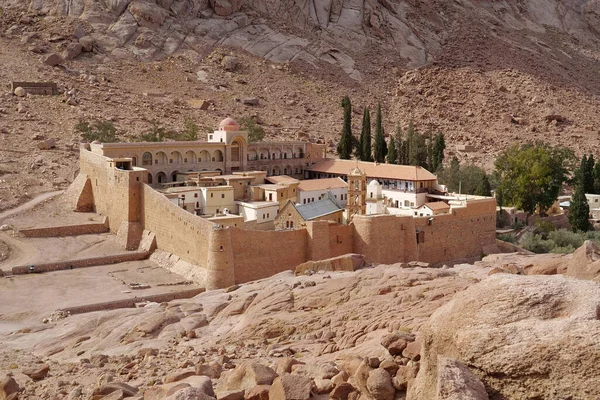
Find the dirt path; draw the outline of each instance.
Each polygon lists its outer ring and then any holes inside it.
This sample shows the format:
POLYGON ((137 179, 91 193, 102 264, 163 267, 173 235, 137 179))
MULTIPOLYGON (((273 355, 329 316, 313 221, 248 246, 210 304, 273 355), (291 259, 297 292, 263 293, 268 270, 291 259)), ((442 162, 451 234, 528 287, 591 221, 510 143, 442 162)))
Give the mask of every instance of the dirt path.
POLYGON ((32 259, 36 259, 39 257, 40 251, 34 246, 19 240, 4 232, 0 232, 0 240, 1 240, 8 245, 11 251, 9 257, 0 263, 0 268, 8 272, 13 266, 22 265, 31 262, 32 259))
POLYGON ((64 192, 62 189, 58 191, 47 192, 37 196, 31 200, 17 207, 0 212, 0 223, 4 221, 8 217, 18 213, 32 208, 36 205, 46 200, 64 192))

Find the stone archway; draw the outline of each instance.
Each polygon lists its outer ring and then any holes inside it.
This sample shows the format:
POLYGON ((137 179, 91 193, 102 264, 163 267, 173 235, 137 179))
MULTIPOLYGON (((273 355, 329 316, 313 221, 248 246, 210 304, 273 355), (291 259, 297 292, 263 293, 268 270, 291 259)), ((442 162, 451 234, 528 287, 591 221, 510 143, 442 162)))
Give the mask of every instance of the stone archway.
POLYGON ((156 179, 157 183, 161 184, 162 183, 167 183, 167 177, 166 173, 161 171, 156 174, 156 179))

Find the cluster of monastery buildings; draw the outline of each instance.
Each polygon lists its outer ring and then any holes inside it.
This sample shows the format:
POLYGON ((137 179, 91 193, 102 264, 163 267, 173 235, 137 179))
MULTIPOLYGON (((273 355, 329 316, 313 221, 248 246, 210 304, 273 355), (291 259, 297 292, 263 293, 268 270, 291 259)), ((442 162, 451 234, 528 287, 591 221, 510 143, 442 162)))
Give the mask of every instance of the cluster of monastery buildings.
POLYGON ((449 213, 453 202, 456 207, 461 204, 458 199, 447 194, 445 186, 438 184, 436 176, 422 167, 361 162, 326 158, 324 145, 305 142, 248 143, 247 135, 232 118, 226 118, 213 133, 208 134, 208 141, 144 143, 91 143, 91 151, 116 160, 131 160, 130 168, 139 167, 147 170, 147 182, 178 206, 223 227, 231 226, 262 230, 293 229, 305 226, 305 221, 326 220, 342 224, 349 222, 353 214, 391 214, 413 216, 427 216, 449 213), (355 175, 349 179, 352 170, 355 175))
POLYGON ((92 211, 106 216, 110 232, 116 234, 118 243, 128 250, 142 249, 156 255, 155 262, 201 283, 207 288, 220 288, 270 276, 310 260, 321 260, 351 253, 363 254, 370 263, 393 263, 417 260, 434 263, 477 259, 490 246, 495 246, 496 204, 494 198, 456 196, 448 193, 433 174, 420 167, 372 163, 326 158, 326 145, 303 142, 248 143, 247 135, 232 118, 226 118, 206 141, 145 143, 82 143, 80 154, 80 172, 64 196, 74 211, 92 211))

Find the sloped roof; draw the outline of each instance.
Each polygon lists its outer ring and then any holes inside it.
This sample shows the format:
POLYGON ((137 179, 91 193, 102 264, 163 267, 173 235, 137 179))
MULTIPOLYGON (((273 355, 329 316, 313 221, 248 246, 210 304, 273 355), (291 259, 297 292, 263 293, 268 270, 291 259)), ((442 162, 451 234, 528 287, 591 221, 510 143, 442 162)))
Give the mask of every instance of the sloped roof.
POLYGON ((433 211, 450 209, 450 206, 446 203, 442 201, 438 201, 440 202, 431 202, 425 203, 420 207, 427 207, 431 209, 433 211))
POLYGON ((334 199, 330 192, 328 192, 328 196, 322 200, 316 201, 311 203, 298 205, 294 204, 294 206, 300 214, 305 221, 307 221, 339 211, 343 209, 334 199))
POLYGON ((370 178, 375 178, 392 179, 414 181, 432 181, 437 180, 436 176, 422 167, 389 164, 337 159, 328 159, 317 163, 307 169, 312 171, 326 173, 346 175, 352 170, 357 167, 370 178))
POLYGON ((298 189, 302 191, 306 191, 323 190, 341 188, 347 188, 347 183, 339 177, 334 178, 316 179, 303 180, 300 182, 298 189))
POLYGON ((298 180, 287 175, 277 175, 279 176, 274 176, 266 177, 265 180, 269 182, 274 184, 283 183, 294 183, 298 182, 298 180))

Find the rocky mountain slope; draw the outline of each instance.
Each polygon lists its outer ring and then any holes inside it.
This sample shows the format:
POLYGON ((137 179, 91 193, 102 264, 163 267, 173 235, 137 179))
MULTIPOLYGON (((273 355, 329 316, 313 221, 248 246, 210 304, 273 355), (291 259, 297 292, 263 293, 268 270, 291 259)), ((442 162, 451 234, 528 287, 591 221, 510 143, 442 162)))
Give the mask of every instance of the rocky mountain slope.
POLYGON ((600 126, 597 121, 600 88, 599 1, 540 0, 524 2, 490 1, 332 1, 106 0, 34 0, 28 1, 4 0, 0 2, 0 78, 5 86, 10 80, 55 81, 62 90, 76 89, 76 106, 60 96, 16 97, 7 90, 0 98, 0 208, 10 207, 39 192, 64 187, 76 173, 78 135, 72 129, 79 120, 107 119, 115 122, 123 140, 132 140, 157 120, 166 127, 180 129, 186 116, 194 119, 205 133, 226 116, 254 116, 266 129, 267 139, 298 138, 336 144, 341 124, 340 98, 349 93, 355 106, 354 131, 359 131, 361 108, 382 104, 387 134, 414 119, 418 129, 445 131, 450 155, 491 168, 495 153, 516 141, 542 140, 573 147, 578 153, 593 151, 600 143, 600 126), (57 147, 49 152, 36 148, 45 137, 57 139, 57 147), (53 67, 43 63, 54 51, 65 58, 53 67), (222 65, 225 54, 237 57, 235 65, 222 65), (258 105, 244 104, 243 99, 258 100, 258 105))

